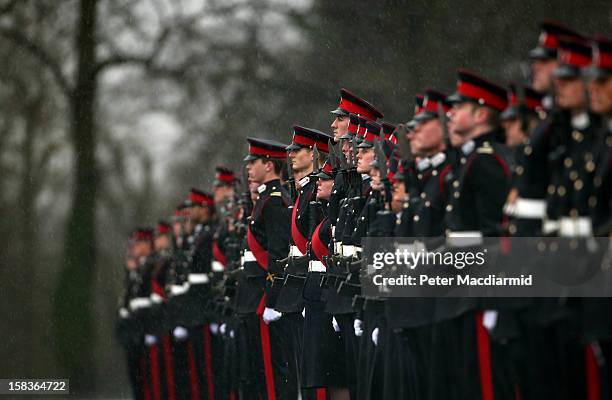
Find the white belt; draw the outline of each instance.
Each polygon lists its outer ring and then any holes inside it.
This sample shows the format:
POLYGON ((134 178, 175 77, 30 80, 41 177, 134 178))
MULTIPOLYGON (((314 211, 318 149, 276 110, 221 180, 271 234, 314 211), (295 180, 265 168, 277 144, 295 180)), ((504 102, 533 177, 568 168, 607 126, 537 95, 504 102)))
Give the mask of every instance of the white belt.
POLYGON ((348 245, 342 245, 341 250, 342 248, 342 250, 341 254, 345 257, 351 257, 357 255, 358 255, 362 252, 362 248, 360 246, 348 245))
POLYGON ((482 232, 478 231, 454 231, 447 234, 446 244, 452 247, 463 247, 479 245, 483 243, 483 239, 482 232))
POLYGON ((187 292, 190 286, 188 282, 186 282, 182 285, 171 285, 170 290, 171 294, 175 296, 181 295, 187 292))
POLYGON ((223 272, 225 269, 222 263, 216 260, 212 262, 212 271, 215 272, 223 272))
POLYGON ((202 273, 194 274, 196 273, 192 273, 188 275, 188 282, 191 284, 205 284, 209 282, 209 278, 207 274, 202 273))
POLYGON ((568 217, 564 217, 559 220, 559 235, 562 237, 588 237, 592 236, 592 223, 591 218, 587 217, 580 217, 574 218, 568 217))
POLYGON ((334 238, 335 238, 335 234, 336 226, 331 226, 331 237, 334 238))
POLYGON ((544 220, 542 226, 542 232, 544 235, 548 235, 552 233, 556 233, 559 229, 560 225, 559 226, 559 221, 555 220, 544 220))
POLYGON ((146 297, 139 297, 131 300, 130 300, 129 304, 129 308, 133 311, 140 309, 147 308, 151 307, 152 303, 150 298, 146 297))
POLYGON ((243 263, 246 262, 256 262, 256 259, 254 255, 251 251, 245 251, 244 254, 243 259, 243 263))
POLYGON ((152 303, 159 304, 163 302, 163 297, 156 293, 152 293, 150 296, 150 299, 152 303))
POLYGON ((342 256, 346 257, 350 257, 354 255, 355 255, 355 246, 351 245, 342 245, 341 248, 342 251, 341 252, 342 256))
POLYGON ((342 243, 340 242, 334 242, 334 253, 337 254, 342 254, 342 243))
POLYGON ((308 271, 311 272, 326 272, 326 268, 324 264, 320 261, 316 261, 310 260, 312 261, 309 261, 308 271))
POLYGON ((291 245, 290 248, 289 256, 292 257, 301 257, 305 255, 299 250, 299 249, 296 245, 291 245))
POLYGON ((546 201, 539 199, 532 199, 522 198, 518 197, 514 203, 509 205, 506 209, 506 213, 511 216, 522 218, 531 219, 543 219, 546 214, 546 201))

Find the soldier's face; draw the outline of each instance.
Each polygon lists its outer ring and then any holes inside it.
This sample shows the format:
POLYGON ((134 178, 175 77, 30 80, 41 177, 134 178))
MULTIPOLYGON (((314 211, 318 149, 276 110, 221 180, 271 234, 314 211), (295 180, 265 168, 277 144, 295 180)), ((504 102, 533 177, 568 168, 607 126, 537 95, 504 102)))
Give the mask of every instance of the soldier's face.
POLYGON ((154 244, 155 250, 159 252, 160 251, 168 249, 170 246, 170 241, 169 236, 164 234, 165 235, 160 235, 156 236, 154 240, 154 244))
POLYGON ((415 136, 415 132, 414 128, 412 129, 408 129, 406 133, 406 137, 408 141, 410 146, 410 150, 412 154, 417 154, 418 152, 418 147, 416 143, 414 141, 415 136))
POLYGON ((532 87, 537 91, 541 93, 547 92, 551 89, 552 75, 554 70, 558 64, 556 59, 547 59, 545 60, 536 60, 531 64, 532 78, 532 87))
POLYGON ((302 148, 298 150, 292 150, 288 153, 291 160, 293 170, 297 172, 304 171, 311 167, 313 159, 313 150, 302 148))
POLYGON ((570 79, 554 79, 555 89, 555 101, 560 108, 568 110, 579 110, 585 107, 585 87, 583 81, 579 78, 574 78, 570 79))
POLYGON ((247 169, 249 181, 251 181, 259 185, 263 183, 267 174, 267 164, 261 158, 257 158, 259 159, 249 161, 247 165, 247 169))
POLYGON ((603 79, 590 80, 588 87, 590 100, 590 108, 596 113, 604 115, 608 115, 612 114, 612 76, 607 77, 603 79))
POLYGON ((393 188, 392 201, 391 206, 394 213, 401 212, 403 204, 406 199, 406 195, 405 184, 403 181, 396 181, 393 188))
POLYGON ((317 182, 317 199, 320 199, 329 200, 331 194, 334 181, 333 179, 319 179, 317 182))
POLYGON ((502 125, 505 131, 505 144, 509 147, 515 147, 522 143, 525 140, 526 136, 522 129, 520 119, 516 118, 511 118, 502 121, 502 125))
POLYGON ((414 130, 414 137, 413 141, 415 150, 412 154, 428 155, 440 151, 443 144, 443 132, 441 128, 439 120, 434 118, 418 124, 417 125, 414 130))
POLYGON ((133 253, 136 258, 145 257, 150 255, 152 250, 151 242, 150 241, 142 240, 137 240, 134 245, 133 252, 133 253))
POLYGON ((173 221, 172 227, 174 236, 177 237, 181 236, 183 232, 183 222, 181 221, 175 221, 174 223, 173 221))
POLYGON ((370 169, 371 169, 371 165, 374 160, 374 152, 372 148, 358 148, 357 161, 358 159, 357 166, 357 172, 362 173, 369 173, 370 169))
POLYGON ((350 156, 352 152, 352 148, 350 144, 350 141, 346 139, 345 139, 341 141, 342 146, 341 149, 341 150, 345 157, 345 158, 349 159, 350 156))
POLYGON ((336 142, 340 140, 340 139, 348 130, 349 121, 350 121, 349 117, 339 116, 338 114, 334 119, 331 125, 333 135, 336 142))
POLYGON ((378 191, 382 190, 382 185, 380 177, 380 171, 378 168, 372 167, 369 172, 369 174, 371 178, 372 179, 371 184, 372 189, 378 191))
POLYGON ((449 128, 450 138, 451 144, 455 147, 457 147, 469 140, 469 135, 475 126, 476 125, 475 112, 475 105, 469 102, 463 102, 461 103, 455 103, 450 111, 449 128))
POLYGON ((224 185, 219 185, 214 188, 214 200, 215 204, 220 204, 227 199, 233 196, 234 192, 233 187, 224 185))

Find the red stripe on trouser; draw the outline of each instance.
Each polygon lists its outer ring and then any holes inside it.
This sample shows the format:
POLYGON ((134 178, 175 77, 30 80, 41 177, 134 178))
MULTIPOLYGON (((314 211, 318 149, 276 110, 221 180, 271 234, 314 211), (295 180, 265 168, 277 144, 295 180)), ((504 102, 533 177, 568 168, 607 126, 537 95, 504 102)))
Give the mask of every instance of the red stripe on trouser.
POLYGON ((599 370, 593 349, 590 343, 585 346, 585 370, 586 376, 587 400, 600 400, 600 391, 599 370))
POLYGON ((268 395, 268 400, 276 400, 275 391, 274 380, 271 354, 270 341, 269 328, 267 324, 260 318, 260 329, 263 359, 267 393, 268 395))
POLYGON ((161 390, 160 381, 158 352, 158 348, 156 344, 149 347, 150 369, 151 382, 152 390, 152 398, 156 400, 161 400, 161 390))
POLYGON ((326 400, 327 397, 327 393, 325 388, 317 388, 316 391, 316 400, 326 400))
POLYGON ((144 400, 151 400, 151 395, 150 390, 148 384, 147 376, 146 359, 145 360, 146 355, 143 353, 140 363, 140 370, 141 380, 143 392, 143 396, 144 400))
POLYGON ((494 398, 492 375, 491 363, 490 344, 489 335, 483 324, 483 312, 478 312, 476 315, 476 329, 477 343, 480 377, 482 396, 482 400, 493 400, 494 398))
POLYGON ((203 328, 204 353, 205 365, 205 371, 207 382, 208 396, 208 400, 214 400, 214 389, 212 363, 212 348, 210 332, 208 324, 205 324, 203 328))
POLYGON ((172 354, 170 338, 167 334, 162 339, 162 343, 164 358, 164 363, 166 376, 166 380, 167 392, 168 400, 175 400, 176 396, 175 391, 174 375, 172 354))
POLYGON ((191 395, 191 400, 200 400, 200 391, 199 386, 196 366, 193 349, 191 342, 188 342, 188 366, 190 379, 191 395))

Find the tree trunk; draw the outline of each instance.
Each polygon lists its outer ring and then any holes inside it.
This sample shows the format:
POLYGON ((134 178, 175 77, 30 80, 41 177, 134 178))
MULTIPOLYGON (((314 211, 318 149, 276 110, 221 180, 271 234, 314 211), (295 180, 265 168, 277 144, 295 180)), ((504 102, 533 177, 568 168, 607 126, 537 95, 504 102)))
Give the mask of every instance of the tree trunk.
POLYGON ((97 75, 95 71, 97 0, 80 0, 78 28, 75 47, 77 52, 76 81, 70 100, 71 106, 71 137, 74 153, 74 188, 71 211, 67 222, 62 269, 60 275, 55 298, 55 321, 58 358, 71 380, 71 392, 79 394, 93 390, 94 363, 93 344, 94 337, 93 324, 93 295, 92 291, 96 254, 95 219, 96 193, 98 182, 97 169, 95 155, 96 143, 94 111, 97 87, 97 75))

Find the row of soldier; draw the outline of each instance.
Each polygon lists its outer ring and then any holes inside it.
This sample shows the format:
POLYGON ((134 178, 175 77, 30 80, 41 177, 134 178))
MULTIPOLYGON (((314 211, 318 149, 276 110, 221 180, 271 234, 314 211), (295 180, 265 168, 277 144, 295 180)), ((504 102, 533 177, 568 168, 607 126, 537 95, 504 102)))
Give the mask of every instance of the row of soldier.
POLYGON ((457 91, 451 96, 429 89, 416 96, 415 115, 410 122, 396 126, 382 121, 383 112, 351 91, 342 88, 339 105, 332 113, 332 134, 294 125, 291 145, 264 138, 248 138, 249 149, 242 177, 218 166, 213 195, 193 188, 187 200, 177 207, 170 223, 160 223, 156 229, 136 229, 128 245, 126 292, 120 309, 119 334, 126 351, 134 397, 149 399, 378 399, 610 399, 610 302, 566 298, 495 301, 488 299, 385 298, 364 296, 359 285, 363 237, 443 237, 443 247, 461 246, 456 238, 470 238, 471 246, 486 237, 567 237, 580 239, 610 235, 612 160, 612 41, 601 35, 592 40, 554 21, 544 21, 538 46, 529 53, 532 69, 532 87, 513 85, 509 90, 465 70, 458 71, 457 91))

